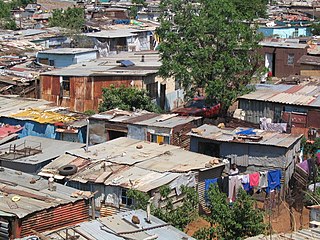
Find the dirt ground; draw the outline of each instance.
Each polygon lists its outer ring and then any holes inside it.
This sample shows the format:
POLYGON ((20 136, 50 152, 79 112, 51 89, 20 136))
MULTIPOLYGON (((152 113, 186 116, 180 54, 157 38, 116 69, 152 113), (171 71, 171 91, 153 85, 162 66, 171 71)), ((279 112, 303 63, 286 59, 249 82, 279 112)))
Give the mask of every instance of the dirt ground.
MULTIPOLYGON (((277 208, 274 209, 271 218, 272 231, 275 233, 286 233, 291 232, 290 221, 290 215, 288 207, 287 209, 287 204, 282 203, 279 207, 279 213, 277 208)), ((201 218, 199 218, 192 222, 185 228, 185 232, 190 236, 191 236, 198 230, 204 227, 208 227, 209 223, 204 219, 200 217, 201 218)), ((301 229, 300 228, 308 228, 309 226, 309 210, 305 208, 303 209, 302 220, 303 223, 301 227, 300 222, 300 214, 296 211, 294 210, 295 223, 294 223, 296 231, 297 230, 301 229)), ((264 222, 269 223, 269 217, 267 214, 264 222)), ((261 208, 263 204, 258 204, 258 207, 261 208)))
MULTIPOLYGON (((279 208, 279 215, 277 210, 275 211, 271 217, 271 223, 273 232, 278 233, 284 233, 291 232, 290 223, 290 215, 289 210, 283 203, 279 208)), ((309 210, 305 208, 304 207, 302 214, 302 225, 301 227, 300 220, 300 215, 297 211, 293 210, 294 218, 294 222, 295 230, 298 230, 304 228, 308 228, 309 226, 309 210)), ((267 223, 269 221, 269 217, 267 215, 266 220, 267 223)))
POLYGON ((200 217, 199 218, 189 224, 185 229, 185 233, 186 233, 190 236, 191 236, 198 230, 205 227, 209 227, 210 225, 206 220, 200 217))

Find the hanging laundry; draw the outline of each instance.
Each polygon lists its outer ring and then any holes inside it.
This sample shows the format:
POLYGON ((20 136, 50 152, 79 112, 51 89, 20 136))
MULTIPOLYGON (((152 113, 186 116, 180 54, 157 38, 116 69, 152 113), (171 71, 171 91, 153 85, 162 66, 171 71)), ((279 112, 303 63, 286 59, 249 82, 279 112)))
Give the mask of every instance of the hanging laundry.
POLYGON ((266 171, 262 171, 258 174, 260 174, 260 178, 258 186, 261 188, 265 188, 268 187, 268 172, 266 171))
POLYGON ((252 186, 251 188, 249 181, 248 183, 242 183, 243 189, 247 192, 248 192, 252 190, 252 186))
POLYGON ((256 173, 249 174, 249 178, 250 186, 255 187, 253 186, 258 186, 259 184, 260 175, 257 171, 256 173))
POLYGON ((248 174, 246 175, 239 175, 239 177, 241 180, 242 184, 246 184, 249 183, 249 175, 248 174))
POLYGON ((317 173, 316 167, 315 164, 315 160, 310 158, 311 159, 306 160, 308 161, 309 173, 309 180, 310 180, 314 181, 316 177, 317 173))
POLYGON ((222 192, 226 194, 228 197, 229 191, 229 177, 219 177, 217 183, 218 181, 218 185, 220 192, 222 192))
POLYGON ((239 177, 240 176, 229 176, 229 189, 228 198, 233 202, 235 201, 239 188, 241 188, 242 187, 241 180, 239 177))
POLYGON ((210 187, 210 185, 212 185, 217 184, 218 180, 218 178, 213 178, 215 179, 205 179, 205 191, 208 191, 210 187))
POLYGON ((269 191, 276 189, 280 190, 281 186, 281 170, 273 170, 268 172, 268 187, 266 188, 266 192, 269 193, 271 192, 269 191))
POLYGON ((208 192, 210 188, 211 185, 215 185, 216 184, 217 186, 218 178, 213 178, 215 179, 205 179, 205 200, 207 203, 208 199, 208 192))
POLYGON ((309 161, 305 160, 298 164, 299 167, 303 169, 303 170, 309 174, 309 169, 308 162, 309 161))

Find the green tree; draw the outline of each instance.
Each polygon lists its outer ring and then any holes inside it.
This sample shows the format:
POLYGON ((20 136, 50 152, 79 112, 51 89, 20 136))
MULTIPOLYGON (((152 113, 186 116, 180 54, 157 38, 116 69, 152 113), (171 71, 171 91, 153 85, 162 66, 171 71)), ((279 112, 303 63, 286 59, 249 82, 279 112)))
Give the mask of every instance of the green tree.
POLYGON ((17 29, 17 26, 14 19, 12 18, 11 14, 11 10, 22 7, 24 7, 28 4, 33 2, 34 1, 26 0, 15 0, 7 2, 5 2, 2 0, 0 0, 0 28, 15 30, 17 29))
POLYGON ((311 26, 311 31, 312 35, 316 36, 320 35, 320 25, 317 21, 317 23, 313 23, 311 26))
MULTIPOLYGON (((172 200, 169 196, 171 191, 169 187, 165 185, 160 188, 160 193, 162 200, 163 208, 158 208, 153 205, 151 207, 151 213, 155 216, 170 224, 179 229, 182 230, 192 221, 197 218, 198 214, 198 205, 199 201, 198 199, 198 195, 195 189, 193 188, 182 186, 181 191, 184 196, 182 203, 180 206, 174 208, 172 200)), ((128 192, 128 196, 134 199, 135 207, 137 209, 142 209, 146 210, 147 203, 150 197, 145 193, 136 190, 130 189, 128 192)))
POLYGON ((83 26, 85 22, 85 20, 84 9, 80 8, 69 8, 65 10, 59 9, 55 9, 52 14, 52 16, 49 20, 49 24, 51 27, 55 27, 55 26, 64 28, 69 29, 75 31, 80 31, 83 26))
POLYGON ((112 86, 109 88, 105 88, 101 91, 103 91, 103 100, 99 107, 99 111, 101 112, 116 108, 124 110, 129 110, 140 109, 155 112, 161 112, 160 108, 152 102, 150 97, 148 95, 146 90, 136 88, 132 87, 126 87, 123 85, 119 87, 112 86))
POLYGON ((212 185, 208 192, 210 215, 205 218, 210 224, 210 228, 204 228, 195 233, 195 237, 200 240, 211 240, 215 238, 225 240, 234 240, 257 235, 263 233, 265 229, 264 218, 262 212, 259 210, 254 208, 254 200, 242 190, 238 194, 237 199, 231 207, 227 201, 227 196, 223 193, 221 193, 217 187, 212 185))
POLYGON ((189 96, 193 96, 196 89, 201 88, 205 89, 206 95, 210 98, 216 98, 222 102, 224 113, 237 97, 238 95, 248 91, 246 86, 251 80, 258 68, 258 56, 255 50, 258 46, 258 43, 261 39, 261 35, 256 33, 256 27, 253 23, 253 19, 265 14, 266 6, 263 0, 221 0, 217 1, 207 0, 197 0, 193 1, 183 0, 162 0, 161 7, 164 13, 160 18, 161 26, 156 30, 159 36, 161 41, 159 48, 162 60, 162 65, 160 69, 160 75, 165 78, 174 77, 179 81, 189 96))

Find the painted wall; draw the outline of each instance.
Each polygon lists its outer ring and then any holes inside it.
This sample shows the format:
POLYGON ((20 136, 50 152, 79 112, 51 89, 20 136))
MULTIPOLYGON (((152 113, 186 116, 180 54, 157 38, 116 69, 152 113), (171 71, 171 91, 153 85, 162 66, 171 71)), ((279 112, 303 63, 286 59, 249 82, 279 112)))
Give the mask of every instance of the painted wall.
POLYGON ((265 36, 264 37, 278 36, 280 38, 294 38, 302 36, 304 37, 307 36, 311 36, 311 31, 309 27, 301 26, 294 26, 292 27, 275 27, 277 28, 260 27, 257 31, 261 33, 265 36))
POLYGON ((37 61, 41 60, 39 59, 42 58, 47 59, 50 61, 54 61, 54 65, 56 68, 60 68, 69 66, 73 64, 79 63, 95 59, 97 58, 97 52, 92 52, 77 54, 54 54, 44 53, 38 52, 37 57, 37 61))
POLYGON ((63 140, 72 142, 76 142, 85 143, 86 133, 86 127, 84 127, 80 128, 77 134, 66 134, 58 133, 56 132, 56 128, 57 127, 52 124, 42 124, 34 121, 28 120, 21 120, 13 118, 1 117, 0 118, 0 123, 3 123, 11 125, 19 125, 23 127, 23 129, 19 132, 18 133, 18 137, 21 138, 28 136, 35 136, 53 139, 59 140, 63 140))
POLYGON ((278 77, 286 77, 292 75, 299 75, 300 73, 300 63, 298 63, 298 61, 302 56, 307 54, 307 49, 305 48, 285 48, 268 46, 264 46, 258 50, 259 54, 261 54, 262 59, 265 59, 265 55, 268 54, 272 54, 274 59, 272 64, 274 67, 273 72, 273 76, 278 77), (289 55, 293 55, 293 64, 288 64, 288 57, 289 55))

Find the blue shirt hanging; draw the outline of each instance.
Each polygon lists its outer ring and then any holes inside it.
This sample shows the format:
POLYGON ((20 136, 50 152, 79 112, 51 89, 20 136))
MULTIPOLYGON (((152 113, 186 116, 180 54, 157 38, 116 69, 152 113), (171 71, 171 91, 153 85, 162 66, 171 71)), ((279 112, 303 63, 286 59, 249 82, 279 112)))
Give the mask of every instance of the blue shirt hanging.
POLYGON ((268 175, 268 187, 266 188, 266 192, 269 193, 270 193, 270 191, 275 189, 280 190, 281 186, 281 170, 271 170, 273 171, 269 171, 267 177, 268 175))
POLYGON ((215 179, 205 179, 205 200, 207 203, 208 199, 207 193, 209 189, 211 184, 213 184, 211 185, 217 184, 218 178, 213 178, 215 179))

